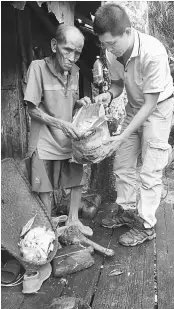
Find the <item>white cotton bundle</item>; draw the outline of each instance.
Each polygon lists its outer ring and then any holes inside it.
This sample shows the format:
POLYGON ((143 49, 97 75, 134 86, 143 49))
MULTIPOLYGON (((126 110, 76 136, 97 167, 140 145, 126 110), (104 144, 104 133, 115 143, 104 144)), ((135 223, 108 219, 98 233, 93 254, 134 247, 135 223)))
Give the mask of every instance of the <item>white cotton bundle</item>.
POLYGON ((54 232, 50 230, 46 230, 46 227, 37 227, 28 231, 28 232, 23 239, 22 238, 19 244, 21 253, 25 259, 31 262, 46 262, 49 253, 51 250, 52 252, 54 247, 53 242, 55 240, 55 236, 54 232))

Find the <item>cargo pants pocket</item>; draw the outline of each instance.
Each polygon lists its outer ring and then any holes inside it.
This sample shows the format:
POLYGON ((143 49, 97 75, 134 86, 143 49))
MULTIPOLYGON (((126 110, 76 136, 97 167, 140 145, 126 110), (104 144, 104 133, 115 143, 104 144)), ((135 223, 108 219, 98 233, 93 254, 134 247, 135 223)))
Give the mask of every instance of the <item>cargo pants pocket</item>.
POLYGON ((146 153, 144 159, 143 165, 143 169, 150 171, 150 172, 155 171, 160 171, 164 169, 164 168, 168 163, 171 146, 167 143, 157 142, 149 142, 148 144, 146 153))

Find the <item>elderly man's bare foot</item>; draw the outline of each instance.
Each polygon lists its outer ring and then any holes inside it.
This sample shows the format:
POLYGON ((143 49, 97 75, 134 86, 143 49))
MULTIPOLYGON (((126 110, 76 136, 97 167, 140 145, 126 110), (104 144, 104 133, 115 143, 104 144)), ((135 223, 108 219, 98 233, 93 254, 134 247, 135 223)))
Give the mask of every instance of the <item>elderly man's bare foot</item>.
POLYGON ((86 236, 92 236, 93 234, 93 233, 92 229, 88 226, 83 225, 79 220, 72 220, 74 221, 67 220, 65 224, 67 225, 65 226, 70 226, 74 225, 78 227, 82 234, 86 236))

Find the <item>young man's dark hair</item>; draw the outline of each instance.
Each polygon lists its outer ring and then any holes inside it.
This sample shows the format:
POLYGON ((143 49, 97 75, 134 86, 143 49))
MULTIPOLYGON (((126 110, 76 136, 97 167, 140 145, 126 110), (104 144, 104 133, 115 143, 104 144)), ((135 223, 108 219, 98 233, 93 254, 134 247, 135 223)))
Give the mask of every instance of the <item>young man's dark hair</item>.
POLYGON ((128 16, 126 12, 123 8, 118 5, 114 3, 108 3, 98 8, 98 9, 95 14, 95 17, 93 26, 94 32, 98 35, 102 35, 107 32, 109 32, 114 36, 119 36, 123 35, 124 32, 127 27, 131 27, 131 24, 128 16))

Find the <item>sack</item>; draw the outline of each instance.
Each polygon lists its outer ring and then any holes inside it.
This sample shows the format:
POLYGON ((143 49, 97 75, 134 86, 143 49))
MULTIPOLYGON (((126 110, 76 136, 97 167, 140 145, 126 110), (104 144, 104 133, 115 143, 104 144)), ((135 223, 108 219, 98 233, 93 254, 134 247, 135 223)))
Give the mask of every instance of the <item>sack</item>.
POLYGON ((79 139, 72 140, 72 147, 73 153, 72 157, 71 162, 74 162, 82 164, 89 163, 98 163, 102 161, 107 155, 107 146, 102 143, 109 139, 110 135, 108 127, 107 120, 105 116, 105 111, 103 105, 96 103, 87 106, 83 106, 78 112, 73 120, 73 124, 81 131, 82 137, 79 139))

